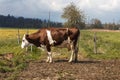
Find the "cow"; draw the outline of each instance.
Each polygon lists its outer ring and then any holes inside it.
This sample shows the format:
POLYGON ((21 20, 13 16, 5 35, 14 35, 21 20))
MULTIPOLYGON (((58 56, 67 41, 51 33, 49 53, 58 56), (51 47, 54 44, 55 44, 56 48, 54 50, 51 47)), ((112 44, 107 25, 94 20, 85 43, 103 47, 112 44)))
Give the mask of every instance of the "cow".
POLYGON ((30 45, 35 45, 37 47, 42 47, 44 46, 46 48, 48 56, 47 57, 46 63, 47 62, 51 63, 52 62, 52 58, 51 47, 55 47, 59 46, 64 43, 66 42, 68 46, 65 48, 69 48, 67 49, 72 51, 71 52, 70 58, 68 62, 72 62, 73 58, 73 55, 76 63, 77 59, 78 48, 77 44, 80 33, 79 29, 77 27, 67 28, 55 28, 49 27, 51 28, 42 28, 40 29, 36 32, 29 35, 28 34, 24 34, 22 41, 21 48, 24 48, 29 46, 30 45))

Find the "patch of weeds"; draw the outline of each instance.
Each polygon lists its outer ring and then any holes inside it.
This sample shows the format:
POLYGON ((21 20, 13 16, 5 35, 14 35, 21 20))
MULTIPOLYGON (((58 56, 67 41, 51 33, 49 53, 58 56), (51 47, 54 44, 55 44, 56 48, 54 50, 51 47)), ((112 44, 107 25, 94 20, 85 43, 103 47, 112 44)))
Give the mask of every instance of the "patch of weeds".
POLYGON ((15 71, 13 70, 15 69, 7 66, 0 66, 0 72, 2 73, 11 72, 15 71))

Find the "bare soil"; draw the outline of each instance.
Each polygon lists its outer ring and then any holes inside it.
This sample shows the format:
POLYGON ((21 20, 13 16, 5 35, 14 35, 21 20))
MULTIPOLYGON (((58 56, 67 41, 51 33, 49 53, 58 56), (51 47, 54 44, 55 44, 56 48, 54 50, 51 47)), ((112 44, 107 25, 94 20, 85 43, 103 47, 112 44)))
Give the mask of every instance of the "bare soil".
POLYGON ((30 62, 28 67, 20 73, 18 77, 17 76, 17 80, 120 80, 120 60, 100 60, 102 61, 94 60, 86 60, 80 61, 76 63, 72 62, 74 63, 68 63, 67 60, 57 60, 53 63, 46 63, 42 61, 36 61, 30 62))
POLYGON ((102 31, 103 32, 120 32, 120 30, 113 30, 101 29, 90 29, 90 31, 94 31, 98 32, 102 31))
MULTIPOLYGON (((47 63, 43 61, 32 61, 28 63, 28 67, 27 67, 22 71, 21 71, 15 80, 120 80, 120 60, 116 59, 117 60, 86 60, 78 61, 77 63, 71 62, 73 63, 68 63, 66 59, 57 59, 53 61, 55 62, 53 63, 47 63)), ((5 73, 7 72, 1 72, 0 70, 0 80, 5 80, 6 78, 11 76, 11 73, 9 72, 5 73)))

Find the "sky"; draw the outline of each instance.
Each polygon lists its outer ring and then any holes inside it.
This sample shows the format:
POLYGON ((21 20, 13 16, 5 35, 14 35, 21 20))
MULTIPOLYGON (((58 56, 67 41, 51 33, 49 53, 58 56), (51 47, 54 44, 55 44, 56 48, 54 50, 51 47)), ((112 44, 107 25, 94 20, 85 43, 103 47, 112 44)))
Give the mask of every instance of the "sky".
POLYGON ((49 11, 50 13, 50 20, 53 21, 59 22, 63 22, 65 21, 62 17, 61 19, 62 12, 63 14, 63 9, 72 2, 85 14, 86 20, 86 21, 90 21, 92 18, 96 18, 100 20, 105 23, 106 22, 113 22, 113 21, 118 23, 119 21, 120 23, 120 0, 0 0, 0 15, 7 15, 9 14, 17 17, 22 16, 28 18, 34 18, 45 19, 49 19, 49 11))

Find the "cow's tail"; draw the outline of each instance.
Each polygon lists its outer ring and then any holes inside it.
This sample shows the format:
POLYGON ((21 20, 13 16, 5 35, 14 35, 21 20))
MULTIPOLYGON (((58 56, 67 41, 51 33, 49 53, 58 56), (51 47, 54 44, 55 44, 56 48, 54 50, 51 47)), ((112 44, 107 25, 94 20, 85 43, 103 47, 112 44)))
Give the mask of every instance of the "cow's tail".
POLYGON ((79 36, 78 34, 77 45, 79 51, 80 43, 80 29, 79 31, 79 36))
POLYGON ((75 52, 75 62, 79 61, 78 60, 78 55, 80 44, 80 30, 78 28, 78 33, 76 41, 75 52))

